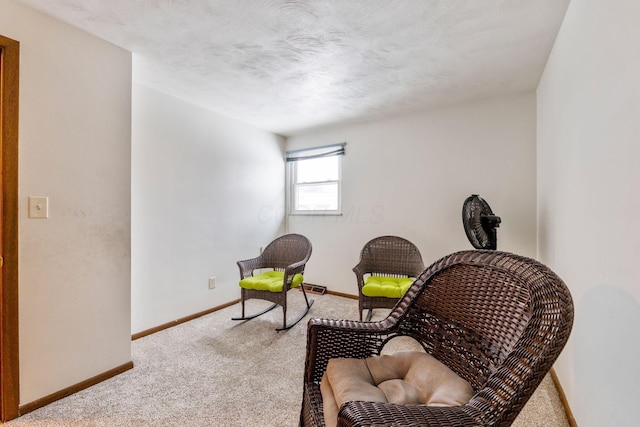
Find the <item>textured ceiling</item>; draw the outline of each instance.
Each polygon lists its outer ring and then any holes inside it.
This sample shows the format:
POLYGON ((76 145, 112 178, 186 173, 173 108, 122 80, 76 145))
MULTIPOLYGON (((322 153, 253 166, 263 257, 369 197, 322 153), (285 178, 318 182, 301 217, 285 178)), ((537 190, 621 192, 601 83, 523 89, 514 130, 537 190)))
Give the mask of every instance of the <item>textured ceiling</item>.
POLYGON ((134 52, 134 81, 185 99, 266 130, 285 135, 332 123, 377 118, 449 104, 534 89, 538 82, 570 0, 166 0, 20 0, 20 2, 134 52))

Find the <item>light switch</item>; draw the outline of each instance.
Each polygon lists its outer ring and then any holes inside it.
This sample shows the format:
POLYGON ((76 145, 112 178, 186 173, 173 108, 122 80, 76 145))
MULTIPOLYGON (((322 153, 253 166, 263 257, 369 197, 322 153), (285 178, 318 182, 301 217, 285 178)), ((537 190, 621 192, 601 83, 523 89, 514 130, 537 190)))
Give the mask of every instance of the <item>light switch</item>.
POLYGON ((29 218, 48 218, 48 197, 33 197, 29 196, 29 218))

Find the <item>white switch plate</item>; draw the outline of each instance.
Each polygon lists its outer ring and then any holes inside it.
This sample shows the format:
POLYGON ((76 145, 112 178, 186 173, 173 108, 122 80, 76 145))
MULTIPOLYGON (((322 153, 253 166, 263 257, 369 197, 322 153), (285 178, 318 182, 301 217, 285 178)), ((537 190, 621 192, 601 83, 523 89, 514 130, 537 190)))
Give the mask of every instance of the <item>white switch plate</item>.
POLYGON ((216 283, 216 277, 210 277, 208 283, 209 289, 215 289, 216 283))
POLYGON ((48 197, 34 197, 30 196, 28 199, 28 204, 29 218, 48 218, 48 197))

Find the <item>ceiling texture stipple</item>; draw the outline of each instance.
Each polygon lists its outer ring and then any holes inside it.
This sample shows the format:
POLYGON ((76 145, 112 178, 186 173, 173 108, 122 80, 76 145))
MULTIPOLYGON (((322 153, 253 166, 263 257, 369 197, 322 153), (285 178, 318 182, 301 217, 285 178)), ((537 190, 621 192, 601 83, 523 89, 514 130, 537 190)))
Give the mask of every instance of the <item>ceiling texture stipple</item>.
POLYGON ((134 53, 134 81, 260 128, 285 136, 330 124, 376 119, 445 105, 532 90, 536 88, 570 0, 173 0, 18 0, 24 4, 128 50, 134 53))

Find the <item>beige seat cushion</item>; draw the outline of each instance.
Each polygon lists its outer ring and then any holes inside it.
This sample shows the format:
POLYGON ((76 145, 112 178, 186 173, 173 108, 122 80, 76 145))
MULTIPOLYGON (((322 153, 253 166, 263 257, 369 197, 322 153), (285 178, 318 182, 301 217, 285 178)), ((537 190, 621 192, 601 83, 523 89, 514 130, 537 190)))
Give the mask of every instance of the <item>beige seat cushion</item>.
POLYGON ((474 391, 469 383, 457 375, 446 366, 428 354, 417 351, 404 351, 387 355, 370 357, 365 359, 357 359, 339 358, 330 360, 320 385, 322 395, 325 420, 327 426, 336 426, 338 410, 345 402, 358 401, 387 402, 397 404, 422 404, 434 406, 456 406, 466 403, 472 396, 474 391))

